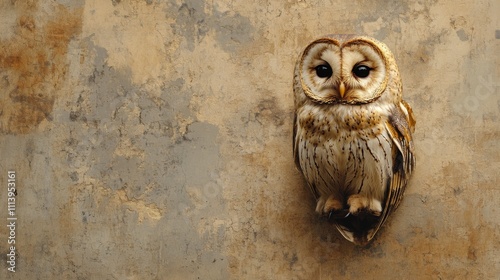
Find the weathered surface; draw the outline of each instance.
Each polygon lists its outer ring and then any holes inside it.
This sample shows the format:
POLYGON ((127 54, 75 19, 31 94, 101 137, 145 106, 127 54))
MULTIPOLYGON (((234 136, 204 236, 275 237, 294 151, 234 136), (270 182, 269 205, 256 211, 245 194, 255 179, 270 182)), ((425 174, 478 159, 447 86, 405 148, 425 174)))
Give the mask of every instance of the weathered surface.
POLYGON ((353 279, 363 278, 490 279, 500 276, 500 174, 500 82, 498 1, 469 2, 405 1, 362 1, 358 3, 317 1, 166 1, 147 0, 125 1, 30 1, 1 1, 0 6, 0 177, 2 181, 0 219, 7 224, 7 170, 17 171, 16 273, 7 272, 8 233, 5 225, 0 231, 0 251, 3 262, 0 278, 7 279, 353 279), (370 35, 386 43, 395 54, 404 83, 405 97, 416 113, 417 168, 402 205, 368 248, 358 248, 344 240, 333 227, 315 216, 313 199, 293 163, 291 141, 293 64, 300 50, 313 39, 326 33, 354 33, 370 35))

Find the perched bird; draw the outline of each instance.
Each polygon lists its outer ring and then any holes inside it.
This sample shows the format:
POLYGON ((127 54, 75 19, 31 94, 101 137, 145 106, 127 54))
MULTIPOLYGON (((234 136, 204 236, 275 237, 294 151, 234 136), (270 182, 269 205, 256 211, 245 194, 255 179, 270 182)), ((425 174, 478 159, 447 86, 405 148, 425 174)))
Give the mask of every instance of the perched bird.
POLYGON ((370 242, 390 214, 396 209, 400 202, 415 164, 414 149, 412 138, 415 122, 411 107, 402 98, 402 85, 400 75, 393 55, 386 45, 370 37, 351 35, 328 35, 310 43, 300 55, 295 67, 294 78, 294 95, 295 113, 293 135, 293 149, 296 165, 303 175, 317 201, 316 212, 331 219, 342 235, 348 240, 359 245, 365 245, 370 242))

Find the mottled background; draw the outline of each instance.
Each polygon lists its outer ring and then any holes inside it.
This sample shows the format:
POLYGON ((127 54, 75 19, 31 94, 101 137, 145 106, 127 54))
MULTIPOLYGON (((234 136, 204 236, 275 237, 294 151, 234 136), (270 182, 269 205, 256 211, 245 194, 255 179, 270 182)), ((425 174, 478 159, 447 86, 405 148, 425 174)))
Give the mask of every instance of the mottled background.
POLYGON ((7 224, 7 170, 17 171, 17 273, 7 272, 7 227, 0 227, 1 279, 392 279, 494 279, 500 276, 500 63, 498 55, 500 46, 499 1, 368 1, 303 1, 99 0, 0 1, 0 222, 7 224), (298 53, 311 40, 326 33, 355 33, 369 35, 383 41, 393 50, 403 78, 406 100, 413 106, 417 119, 415 138, 418 159, 417 168, 402 204, 371 245, 364 249, 348 243, 326 222, 315 216, 313 200, 293 162, 291 145, 293 96, 291 91, 293 66, 298 53))

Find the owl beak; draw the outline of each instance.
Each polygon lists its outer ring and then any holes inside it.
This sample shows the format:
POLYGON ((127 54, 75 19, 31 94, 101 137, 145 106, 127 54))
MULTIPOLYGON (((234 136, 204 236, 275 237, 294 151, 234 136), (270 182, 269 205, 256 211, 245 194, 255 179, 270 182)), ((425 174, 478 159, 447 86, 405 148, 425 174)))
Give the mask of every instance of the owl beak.
POLYGON ((340 82, 339 89, 340 97, 343 98, 345 93, 345 86, 344 82, 340 82))

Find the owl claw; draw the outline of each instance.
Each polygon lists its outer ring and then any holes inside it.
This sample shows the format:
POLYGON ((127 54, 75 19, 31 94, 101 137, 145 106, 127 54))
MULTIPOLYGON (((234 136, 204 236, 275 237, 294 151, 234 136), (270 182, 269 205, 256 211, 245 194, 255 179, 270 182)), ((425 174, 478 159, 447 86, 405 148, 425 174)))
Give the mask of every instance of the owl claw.
POLYGON ((380 216, 382 211, 381 205, 379 201, 375 199, 370 199, 364 196, 357 194, 350 196, 347 202, 347 208, 344 207, 340 200, 336 199, 332 194, 328 197, 320 197, 317 203, 316 212, 322 216, 327 216, 329 220, 335 220, 348 218, 351 214, 355 216, 363 215, 380 216))
POLYGON ((337 199, 332 195, 331 195, 327 197, 324 196, 320 197, 317 203, 316 210, 317 213, 323 216, 324 215, 328 215, 330 216, 343 210, 343 206, 342 202, 338 199, 337 199))
POLYGON ((351 195, 348 200, 349 210, 350 213, 356 216, 363 213, 374 216, 380 216, 382 212, 382 207, 380 201, 375 199, 371 199, 358 195, 351 195))
POLYGON ((347 218, 350 214, 350 213, 347 209, 343 209, 341 210, 336 210, 338 211, 333 210, 329 212, 328 218, 329 220, 334 219, 340 219, 347 218))

